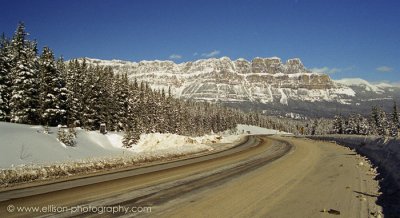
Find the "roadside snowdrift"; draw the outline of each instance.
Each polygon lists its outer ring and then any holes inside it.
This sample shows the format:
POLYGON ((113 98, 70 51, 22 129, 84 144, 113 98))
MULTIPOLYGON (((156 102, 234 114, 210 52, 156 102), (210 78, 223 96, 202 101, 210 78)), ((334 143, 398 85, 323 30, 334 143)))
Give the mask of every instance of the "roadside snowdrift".
POLYGON ((171 134, 162 134, 158 133, 148 134, 142 134, 138 143, 127 149, 122 147, 123 133, 110 132, 104 135, 96 131, 87 131, 76 127, 77 136, 75 147, 66 146, 57 139, 58 128, 54 127, 50 128, 48 133, 45 133, 44 127, 0 122, 0 186, 6 186, 38 180, 45 180, 104 170, 134 166, 153 161, 166 160, 177 157, 215 149, 225 149, 240 141, 243 133, 260 134, 270 134, 281 133, 276 131, 253 126, 239 125, 237 130, 230 130, 220 134, 213 134, 200 137, 190 137, 171 134))
POLYGON ((74 147, 68 147, 61 143, 57 139, 57 128, 50 128, 49 134, 44 134, 44 128, 40 126, 33 126, 0 122, 0 168, 7 168, 13 166, 24 164, 42 164, 67 161, 81 159, 106 156, 123 154, 124 150, 121 149, 122 145, 121 141, 122 135, 115 133, 104 135, 97 132, 90 132, 77 128, 77 145, 74 147))
POLYGON ((240 139, 241 135, 250 132, 250 134, 284 134, 286 133, 254 126, 244 125, 238 125, 236 131, 227 131, 221 134, 215 134, 198 137, 190 137, 171 134, 162 134, 158 133, 148 134, 142 134, 139 142, 128 149, 122 147, 123 132, 110 132, 104 135, 96 131, 88 131, 78 128, 76 129, 77 135, 75 147, 66 146, 58 141, 57 136, 58 127, 51 127, 48 134, 44 133, 44 127, 28 125, 0 122, 0 168, 12 168, 17 166, 34 165, 46 165, 50 164, 77 161, 100 159, 119 156, 135 155, 156 156, 182 155, 192 153, 212 150, 212 145, 218 143, 232 143, 240 139))
POLYGON ((131 156, 146 155, 150 157, 155 156, 181 155, 210 150, 213 148, 206 144, 219 143, 231 143, 239 139, 239 136, 216 139, 221 137, 217 135, 209 135, 201 137, 189 137, 170 134, 143 134, 138 143, 131 148, 127 149, 122 147, 122 143, 123 133, 110 132, 104 135, 96 131, 88 131, 78 128, 76 129, 77 133, 76 144, 74 147, 66 146, 57 140, 57 134, 58 128, 52 126, 48 134, 44 133, 44 128, 41 126, 35 126, 0 122, 0 168, 12 168, 17 166, 34 165, 44 165, 76 161, 80 162, 88 160, 92 161, 106 158, 122 156, 131 156))
POLYGON ((331 135, 329 136, 313 136, 308 138, 323 140, 335 141, 340 144, 356 150, 360 154, 365 156, 372 161, 373 164, 378 167, 378 171, 383 179, 380 183, 381 188, 384 196, 382 200, 384 205, 385 215, 396 214, 400 214, 400 139, 390 138, 385 138, 374 136, 361 136, 331 135))

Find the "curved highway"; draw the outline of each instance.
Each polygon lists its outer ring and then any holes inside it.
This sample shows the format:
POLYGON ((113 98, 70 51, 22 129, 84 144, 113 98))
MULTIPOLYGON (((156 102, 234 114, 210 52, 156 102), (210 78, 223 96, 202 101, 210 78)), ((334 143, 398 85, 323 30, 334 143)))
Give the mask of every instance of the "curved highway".
POLYGON ((361 168, 357 166, 357 156, 350 151, 334 144, 291 138, 259 136, 250 136, 246 141, 230 149, 198 157, 145 167, 48 184, 0 192, 0 217, 31 216, 72 217, 91 216, 112 217, 116 216, 207 217, 319 217, 339 213, 348 217, 363 217, 373 212, 379 212, 380 208, 374 203, 377 196, 377 183, 361 168), (96 213, 92 211, 64 211, 59 213, 47 212, 7 212, 9 206, 22 207, 34 206, 42 208, 51 205, 55 207, 65 207, 88 206, 100 208, 106 206, 112 208, 119 207, 123 208, 146 207, 152 210, 145 213, 119 211, 96 213))

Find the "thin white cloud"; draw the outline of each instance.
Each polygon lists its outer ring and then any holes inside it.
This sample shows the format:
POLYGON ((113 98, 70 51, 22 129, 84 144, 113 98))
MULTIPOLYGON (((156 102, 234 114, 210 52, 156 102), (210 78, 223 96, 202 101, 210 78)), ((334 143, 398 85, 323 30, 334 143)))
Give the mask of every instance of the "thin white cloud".
POLYGON ((182 55, 176 54, 172 54, 168 57, 171 59, 181 59, 182 57, 182 55))
POLYGON ((193 56, 197 56, 198 54, 198 52, 193 53, 193 56))
POLYGON ((356 67, 355 66, 351 66, 344 68, 332 68, 325 66, 324 67, 318 68, 314 68, 310 69, 312 72, 319 73, 333 74, 335 73, 351 71, 356 69, 356 67))
POLYGON ((200 56, 207 57, 213 57, 218 55, 219 53, 220 55, 220 51, 218 50, 214 50, 208 53, 202 53, 202 55, 200 56))
POLYGON ((393 68, 386 66, 379 66, 381 67, 377 67, 376 70, 380 72, 389 72, 393 71, 393 68))
POLYGON ((324 66, 326 67, 316 68, 312 68, 311 71, 315 73, 323 73, 332 74, 337 73, 342 71, 342 69, 338 68, 331 68, 324 66))

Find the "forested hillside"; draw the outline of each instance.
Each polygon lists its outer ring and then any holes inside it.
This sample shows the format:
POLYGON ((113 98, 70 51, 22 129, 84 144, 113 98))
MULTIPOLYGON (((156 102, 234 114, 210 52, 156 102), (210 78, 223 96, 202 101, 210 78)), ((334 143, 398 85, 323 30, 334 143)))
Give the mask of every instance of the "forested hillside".
POLYGON ((75 60, 65 61, 61 58, 55 59, 53 52, 50 48, 44 47, 40 55, 37 46, 37 42, 28 39, 24 24, 20 22, 13 37, 9 39, 3 33, 0 44, 0 121, 28 124, 39 124, 47 126, 66 125, 70 127, 82 127, 89 130, 97 130, 101 123, 105 123, 108 130, 117 131, 126 131, 124 143, 127 147, 133 144, 139 137, 141 133, 151 133, 156 132, 195 136, 213 132, 219 132, 229 129, 235 128, 237 124, 248 124, 277 129, 288 132, 297 132, 300 124, 264 116, 256 112, 248 113, 215 104, 176 99, 172 97, 170 90, 154 90, 146 83, 139 81, 129 81, 126 74, 114 74, 112 68, 88 65, 85 60, 75 60))

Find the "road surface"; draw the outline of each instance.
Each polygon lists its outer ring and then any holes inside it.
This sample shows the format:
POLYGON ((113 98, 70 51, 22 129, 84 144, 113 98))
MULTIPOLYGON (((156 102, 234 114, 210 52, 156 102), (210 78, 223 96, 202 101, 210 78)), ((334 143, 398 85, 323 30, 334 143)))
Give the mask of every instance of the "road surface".
POLYGON ((368 217, 372 215, 379 216, 380 207, 375 204, 378 193, 378 185, 369 172, 369 166, 352 151, 331 143, 285 137, 252 136, 248 142, 229 150, 219 153, 166 164, 80 179, 36 187, 0 192, 0 217, 27 216, 47 216, 66 217, 97 216, 108 217, 121 216, 130 217, 134 216, 143 217, 332 217, 340 213, 340 217, 368 217), (53 207, 76 208, 72 211, 64 211, 60 213, 37 212, 31 213, 16 211, 17 207, 36 206, 40 208, 46 207, 48 212, 49 204, 53 207), (128 208, 151 208, 145 212, 131 211, 98 212, 102 206, 128 208), (90 212, 86 210, 76 210, 77 205, 97 209, 90 212), (14 211, 7 212, 11 204, 14 211))

